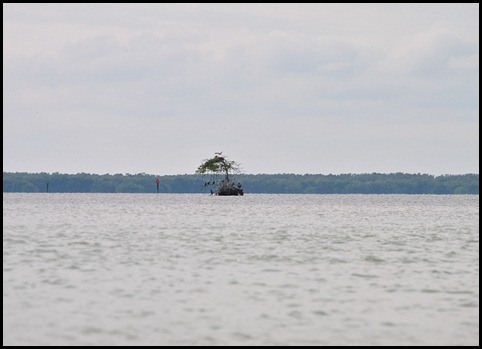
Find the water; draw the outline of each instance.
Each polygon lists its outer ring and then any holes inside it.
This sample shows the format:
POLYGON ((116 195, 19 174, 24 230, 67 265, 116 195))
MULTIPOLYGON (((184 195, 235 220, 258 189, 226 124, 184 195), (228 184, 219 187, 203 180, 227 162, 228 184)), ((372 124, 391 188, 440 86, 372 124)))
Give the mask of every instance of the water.
POLYGON ((246 195, 242 197, 220 197, 205 195, 127 194, 3 194, 3 345, 454 345, 479 345, 479 196, 383 195, 246 195))

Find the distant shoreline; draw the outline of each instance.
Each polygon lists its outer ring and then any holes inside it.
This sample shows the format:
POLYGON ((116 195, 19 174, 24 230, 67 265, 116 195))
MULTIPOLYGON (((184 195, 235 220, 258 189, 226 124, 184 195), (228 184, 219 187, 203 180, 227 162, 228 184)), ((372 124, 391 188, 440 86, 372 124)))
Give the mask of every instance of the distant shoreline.
MULTIPOLYGON (((241 174, 235 175, 243 185, 246 193, 293 194, 479 194, 479 174, 440 175, 396 173, 385 174, 378 173, 369 174, 340 174, 336 175, 308 174, 241 174)), ((94 174, 80 173, 76 174, 46 173, 3 172, 3 192, 16 192, 99 193, 149 193, 156 192, 156 179, 160 180, 159 193, 209 193, 209 189, 204 186, 209 176, 195 174, 173 175, 157 175, 141 173, 137 174, 94 174)))

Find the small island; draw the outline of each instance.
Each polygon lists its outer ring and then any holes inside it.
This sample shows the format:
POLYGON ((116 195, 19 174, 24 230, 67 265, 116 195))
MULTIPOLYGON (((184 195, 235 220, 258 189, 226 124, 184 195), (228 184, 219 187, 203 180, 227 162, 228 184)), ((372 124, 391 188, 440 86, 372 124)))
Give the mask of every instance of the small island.
POLYGON ((241 196, 244 194, 241 183, 235 181, 231 178, 229 176, 240 172, 240 165, 233 161, 228 160, 227 157, 223 156, 221 152, 217 152, 214 157, 203 161, 196 171, 196 173, 206 175, 208 176, 207 181, 204 181, 204 187, 209 187, 212 195, 227 196, 241 196))

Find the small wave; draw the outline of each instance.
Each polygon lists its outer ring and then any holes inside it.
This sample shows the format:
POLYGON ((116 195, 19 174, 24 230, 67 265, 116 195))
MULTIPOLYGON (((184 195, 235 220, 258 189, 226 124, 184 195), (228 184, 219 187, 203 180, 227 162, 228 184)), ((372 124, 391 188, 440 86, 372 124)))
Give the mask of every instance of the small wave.
POLYGON ((22 239, 5 238, 3 241, 4 244, 8 243, 9 244, 23 244, 27 243, 27 241, 22 239))
POLYGON ((232 333, 232 336, 239 340, 248 340, 253 338, 250 334, 242 332, 236 332, 232 333))
POLYGON ((460 307, 469 308, 477 308, 479 307, 479 303, 475 302, 467 302, 460 304, 460 307))
POLYGON ((68 245, 81 245, 84 246, 93 244, 87 241, 76 241, 68 243, 68 245))
POLYGON ((392 327, 396 327, 396 325, 392 322, 387 321, 380 323, 383 325, 381 326, 392 327))
POLYGON ((317 311, 313 311, 312 313, 319 316, 325 316, 330 315, 326 312, 321 310, 315 310, 317 311))
POLYGON ((424 293, 440 293, 440 291, 439 290, 431 289, 422 289, 421 292, 424 293))
POLYGON ((463 290, 454 290, 452 291, 447 291, 444 293, 451 294, 462 294, 460 295, 469 294, 469 295, 473 294, 473 291, 463 290))
POLYGON ((356 277, 367 278, 378 278, 378 276, 376 275, 362 274, 356 273, 352 273, 351 275, 356 277))
POLYGON ((302 319, 303 318, 303 314, 299 311, 295 310, 290 312, 289 311, 288 316, 298 319, 302 319))
POLYGON ((381 263, 385 262, 385 260, 381 258, 374 256, 370 255, 366 257, 365 258, 364 260, 368 262, 381 263))

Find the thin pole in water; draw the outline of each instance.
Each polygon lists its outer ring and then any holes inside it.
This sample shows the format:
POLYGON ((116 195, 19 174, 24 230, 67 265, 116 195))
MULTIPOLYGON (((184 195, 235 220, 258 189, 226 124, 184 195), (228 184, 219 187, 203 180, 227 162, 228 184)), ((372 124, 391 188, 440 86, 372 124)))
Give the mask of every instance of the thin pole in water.
POLYGON ((159 192, 159 186, 160 180, 158 179, 156 179, 157 191, 158 194, 159 192))

